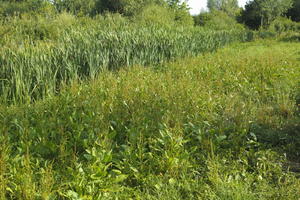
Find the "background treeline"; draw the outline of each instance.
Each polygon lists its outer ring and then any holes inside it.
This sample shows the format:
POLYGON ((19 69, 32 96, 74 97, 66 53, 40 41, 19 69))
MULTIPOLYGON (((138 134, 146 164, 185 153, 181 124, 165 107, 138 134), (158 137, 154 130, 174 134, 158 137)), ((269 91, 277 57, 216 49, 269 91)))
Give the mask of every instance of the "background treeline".
POLYGON ((18 16, 26 14, 26 13, 33 14, 33 13, 51 15, 55 13, 68 12, 73 14, 77 16, 88 16, 92 17, 96 15, 103 14, 108 12, 113 13, 119 13, 125 16, 135 16, 143 12, 144 8, 153 6, 155 5, 160 7, 160 11, 163 14, 167 12, 177 21, 185 19, 187 23, 191 24, 192 19, 188 12, 188 8, 185 3, 181 3, 177 0, 132 0, 22 0, 18 1, 10 0, 2 0, 0 7, 0 13, 2 17, 13 16, 18 16))
POLYGON ((248 1, 244 9, 240 8, 237 0, 209 0, 207 4, 209 11, 200 13, 200 14, 194 17, 195 24, 200 26, 207 25, 214 26, 230 27, 234 23, 238 22, 244 25, 250 29, 258 30, 259 29, 267 29, 271 27, 274 28, 274 26, 281 26, 288 30, 299 30, 300 28, 299 24, 295 23, 300 21, 300 0, 284 0, 280 1, 276 0, 254 0, 248 1))
POLYGON ((68 30, 83 27, 93 26, 93 24, 105 24, 109 26, 117 26, 121 24, 125 26, 142 26, 157 25, 164 28, 179 27, 191 27, 194 23, 192 16, 189 14, 187 5, 178 1, 150 0, 145 0, 135 1, 125 0, 111 1, 89 0, 85 1, 81 0, 72 1, 68 0, 58 0, 54 1, 42 0, 29 0, 15 1, 1 0, 0 5, 0 44, 10 46, 18 44, 18 45, 35 41, 55 41, 60 37, 68 30))
POLYGON ((255 30, 263 29, 275 32, 296 31, 300 29, 298 23, 300 19, 300 0, 284 0, 280 1, 274 0, 254 0, 248 1, 244 9, 239 7, 237 0, 209 0, 207 4, 208 11, 202 11, 199 15, 191 16, 186 2, 178 0, 0 0, 0 17, 1 21, 0 34, 2 41, 6 37, 16 33, 24 37, 24 29, 26 31, 25 35, 34 36, 37 34, 41 34, 42 39, 52 36, 56 37, 60 35, 57 31, 64 29, 69 26, 72 20, 78 22, 78 19, 98 20, 99 16, 116 15, 131 22, 147 25, 152 24, 163 26, 175 27, 182 26, 186 27, 195 25, 217 30, 249 28, 255 30), (56 21, 52 22, 55 17, 56 21), (21 29, 22 33, 18 33, 21 29))
POLYGON ((245 25, 252 29, 258 29, 260 26, 265 28, 271 24, 276 18, 283 16, 292 20, 293 21, 300 21, 300 0, 284 0, 280 1, 274 0, 254 0, 248 1, 244 9, 239 7, 237 0, 209 0, 207 6, 209 10, 201 12, 199 15, 194 16, 194 21, 189 13, 189 9, 185 1, 175 0, 0 0, 0 15, 2 19, 13 16, 20 16, 38 14, 50 16, 58 13, 67 12, 77 16, 85 16, 94 17, 100 14, 102 15, 106 13, 118 13, 133 19, 140 15, 145 15, 146 9, 148 15, 153 14, 159 15, 161 16, 160 20, 167 20, 171 18, 180 23, 186 25, 190 25, 194 23, 197 25, 201 25, 208 24, 212 22, 224 26, 224 23, 228 25, 229 17, 233 20, 245 25), (219 21, 215 22, 212 18, 218 18, 219 21))

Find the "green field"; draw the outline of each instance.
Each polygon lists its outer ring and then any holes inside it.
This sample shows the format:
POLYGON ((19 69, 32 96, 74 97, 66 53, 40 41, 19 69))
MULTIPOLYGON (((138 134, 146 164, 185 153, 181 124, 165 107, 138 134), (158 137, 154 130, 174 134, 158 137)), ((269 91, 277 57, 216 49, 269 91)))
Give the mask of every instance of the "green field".
MULTIPOLYGON (((41 93, 35 92, 34 102, 30 99, 31 90, 35 88, 31 81, 36 68, 28 69, 25 80, 17 77, 8 84, 2 82, 2 92, 0 110, 0 199, 20 199, 24 200, 43 199, 154 199, 163 199, 264 200, 299 200, 300 192, 299 166, 300 140, 300 116, 299 112, 300 90, 300 42, 280 42, 273 40, 259 40, 246 43, 234 43, 214 52, 207 52, 198 56, 179 53, 182 58, 174 60, 170 57, 164 62, 147 62, 145 67, 138 59, 127 67, 114 71, 104 68, 101 73, 92 79, 78 79, 71 77, 67 85, 59 84, 59 92, 55 94, 56 85, 49 89, 40 84, 41 93), (16 89, 19 82, 21 89, 16 89), (24 105, 17 104, 22 100, 24 105)), ((38 58, 39 54, 25 48, 9 61, 2 59, 6 67, 0 73, 12 76, 11 66, 15 66, 14 62, 30 63, 46 61, 47 56, 38 58)), ((53 59, 60 54, 50 47, 49 52, 53 59)), ((83 52, 80 62, 85 59, 83 52)), ((75 61, 69 66, 77 66, 75 61)), ((164 58, 168 54, 159 54, 164 58)))

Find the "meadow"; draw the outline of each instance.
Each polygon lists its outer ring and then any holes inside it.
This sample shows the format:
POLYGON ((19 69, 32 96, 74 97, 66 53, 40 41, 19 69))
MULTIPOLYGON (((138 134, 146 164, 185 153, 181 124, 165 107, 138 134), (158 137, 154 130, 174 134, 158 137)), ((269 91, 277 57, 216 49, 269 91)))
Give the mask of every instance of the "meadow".
POLYGON ((271 199, 298 200, 300 195, 299 163, 300 141, 299 87, 300 67, 300 42, 280 42, 274 39, 241 43, 245 37, 238 37, 226 32, 216 32, 212 33, 193 31, 182 34, 165 29, 158 33, 136 29, 114 33, 98 31, 81 33, 74 31, 68 32, 69 45, 50 46, 49 42, 42 41, 27 48, 21 48, 16 51, 1 49, 0 56, 2 80, 0 114, 0 199, 70 199, 74 200, 101 199, 164 199, 267 200, 271 199), (95 48, 103 41, 117 41, 114 47, 104 46, 99 51, 95 48), (106 63, 101 59, 97 56, 107 57, 106 63), (160 38, 167 43, 161 46, 160 38), (152 35, 155 39, 147 40, 152 35))

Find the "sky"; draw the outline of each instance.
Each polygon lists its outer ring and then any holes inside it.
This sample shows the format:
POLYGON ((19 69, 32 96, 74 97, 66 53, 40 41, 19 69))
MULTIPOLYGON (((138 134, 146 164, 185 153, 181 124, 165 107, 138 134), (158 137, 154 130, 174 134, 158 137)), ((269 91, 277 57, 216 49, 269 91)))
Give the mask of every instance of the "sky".
MULTIPOLYGON (((188 0, 188 4, 191 8, 190 12, 194 15, 195 14, 199 14, 202 8, 203 9, 207 9, 206 4, 207 6, 207 0, 188 0)), ((242 8, 248 0, 239 0, 239 4, 242 8)))

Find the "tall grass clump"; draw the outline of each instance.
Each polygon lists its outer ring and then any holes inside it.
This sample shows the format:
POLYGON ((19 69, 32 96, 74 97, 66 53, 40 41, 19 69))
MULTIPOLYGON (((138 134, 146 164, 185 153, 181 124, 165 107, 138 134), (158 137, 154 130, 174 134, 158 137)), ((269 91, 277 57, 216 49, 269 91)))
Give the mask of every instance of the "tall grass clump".
MULTIPOLYGON (((199 28, 160 28, 156 26, 143 27, 137 26, 128 26, 123 22, 116 25, 115 23, 111 26, 102 22, 96 23, 87 22, 67 29, 59 33, 59 37, 48 40, 42 40, 30 39, 13 46, 9 46, 5 45, 0 51, 0 63, 1 67, 0 72, 0 81, 1 101, 10 103, 17 102, 29 102, 57 92, 61 85, 74 80, 79 80, 96 77, 103 69, 115 70, 125 66, 157 64, 177 58, 197 55, 201 53, 213 51, 227 44, 237 41, 245 41, 249 38, 245 31, 215 31, 203 30, 199 28)), ((47 33, 42 35, 47 37, 47 33)))

